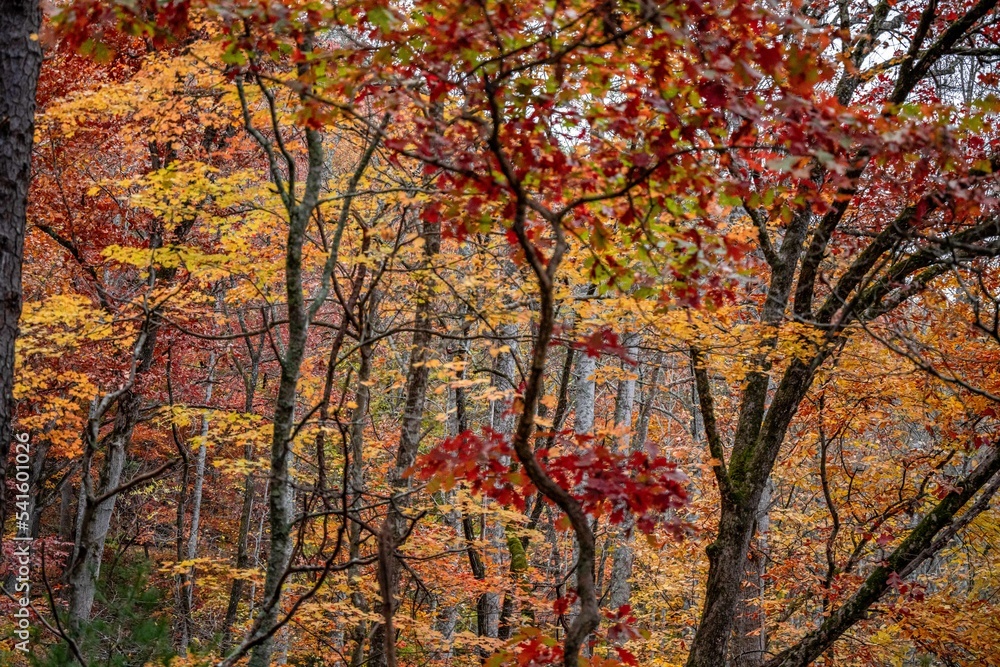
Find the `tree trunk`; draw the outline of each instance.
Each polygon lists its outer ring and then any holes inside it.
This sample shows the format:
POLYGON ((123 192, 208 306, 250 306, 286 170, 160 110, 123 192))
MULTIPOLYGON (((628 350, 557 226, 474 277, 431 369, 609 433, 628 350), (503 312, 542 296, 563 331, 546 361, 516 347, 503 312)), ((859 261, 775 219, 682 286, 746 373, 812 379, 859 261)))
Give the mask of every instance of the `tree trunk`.
MULTIPOLYGON (((608 608, 614 611, 625 605, 630 604, 631 594, 630 582, 635 558, 633 543, 634 521, 630 515, 619 530, 619 536, 612 555, 612 562, 609 586, 606 599, 608 608)), ((658 355, 653 366, 646 397, 640 412, 635 434, 628 443, 630 449, 634 451, 640 450, 645 444, 647 435, 652 402, 655 401, 660 374, 660 358, 658 355)), ((635 380, 621 380, 616 403, 616 427, 626 419, 631 422, 632 405, 635 393, 635 380)), ((630 347, 629 353, 632 358, 636 358, 638 351, 637 347, 630 347)))
POLYGON ((574 431, 578 434, 592 434, 594 429, 596 388, 594 377, 597 365, 597 359, 585 353, 577 354, 573 393, 574 419, 574 431))
MULTIPOLYGON (((372 368, 371 322, 366 317, 362 323, 361 344, 359 348, 360 359, 354 399, 357 406, 352 410, 349 441, 349 464, 347 468, 345 484, 348 494, 348 509, 356 515, 361 505, 365 482, 364 469, 364 430, 370 402, 370 389, 368 385, 372 368)), ((347 572, 348 583, 352 590, 351 597, 355 607, 364 612, 370 611, 370 605, 360 589, 361 567, 351 564, 347 572)), ((352 635, 355 645, 351 660, 351 667, 360 667, 364 659, 364 649, 369 630, 369 622, 361 619, 355 627, 352 635)), ((351 521, 348 526, 348 543, 349 557, 353 562, 361 556, 361 526, 357 521, 351 521)), ((371 298, 372 312, 378 297, 374 293, 371 298)))
MULTIPOLYGON (((252 471, 245 475, 240 520, 240 525, 237 542, 236 569, 246 570, 250 564, 250 553, 248 547, 248 540, 254 501, 256 485, 252 471)), ((250 366, 246 369, 239 367, 243 377, 244 387, 244 413, 251 414, 254 410, 254 401, 259 374, 262 349, 265 341, 265 336, 261 336, 259 345, 255 348, 249 336, 243 319, 241 315, 239 320, 250 359, 250 366)), ((227 655, 232 645, 232 632, 245 586, 245 579, 236 576, 232 582, 229 600, 223 626, 220 647, 220 655, 227 655)), ((244 457, 248 462, 254 458, 254 448, 252 444, 246 444, 244 448, 244 457)))
MULTIPOLYGON (((597 366, 597 358, 583 352, 576 356, 574 384, 572 401, 574 410, 574 432, 579 435, 593 435, 595 419, 596 385, 594 376, 597 366)), ((577 568, 579 561, 579 543, 574 541, 571 567, 577 568)), ((579 603, 574 601, 567 616, 571 625, 578 614, 579 603)), ((575 569, 570 578, 574 588, 577 588, 577 575, 575 569)), ((584 645, 583 650, 587 656, 588 647, 584 645)))
POLYGON ((59 537, 64 542, 72 542, 74 537, 73 504, 73 485, 70 477, 68 474, 60 490, 59 537))
MULTIPOLYGON (((191 502, 191 520, 185 559, 189 561, 194 560, 197 556, 198 539, 203 491, 205 468, 207 456, 207 440, 210 423, 207 412, 202 416, 201 439, 195 464, 195 474, 191 502)), ((182 607, 185 616, 182 620, 184 631, 182 635, 181 654, 186 655, 188 644, 191 638, 191 631, 194 627, 191 611, 193 607, 193 596, 195 569, 192 565, 188 571, 180 576, 181 594, 185 600, 182 607)), ((210 355, 204 405, 210 405, 212 397, 216 356, 214 350, 210 355)))
MULTIPOLYGON (((88 465, 84 470, 83 484, 85 492, 81 494, 82 520, 76 542, 76 556, 71 568, 68 580, 70 587, 69 616, 71 627, 78 630, 89 618, 96 593, 104 547, 117 496, 113 495, 95 503, 96 495, 88 490, 90 470, 88 465)), ((104 494, 120 486, 126 455, 126 450, 135 424, 138 420, 141 398, 131 390, 120 400, 115 423, 106 448, 106 460, 100 475, 100 493, 104 494)))
MULTIPOLYGON (((15 363, 15 343, 22 303, 21 280, 22 263, 34 128, 36 90, 42 58, 42 52, 38 34, 40 28, 41 14, 38 0, 3 0, 0 6, 0 495, 5 497, 7 463, 11 440, 14 414, 13 391, 15 363)), ((0 497, 0 527, 5 523, 7 503, 0 497)))
MULTIPOLYGON (((494 342, 511 350, 497 354, 494 364, 494 385, 503 392, 513 394, 517 389, 515 375, 517 370, 514 355, 517 348, 517 325, 507 323, 498 327, 499 339, 494 342)), ((502 611, 502 594, 498 591, 489 591, 481 595, 477 603, 478 634, 483 637, 498 638, 502 611)), ((491 414, 490 422, 493 429, 507 438, 513 433, 514 417, 511 406, 512 401, 500 400, 492 401, 490 406, 491 414)), ((503 555, 507 550, 505 524, 501 520, 484 521, 484 530, 483 541, 489 545, 491 554, 503 555)), ((499 562, 495 563, 497 570, 501 571, 505 564, 501 558, 499 562)), ((510 461, 504 460, 502 464, 507 465, 510 461)), ((488 567, 483 575, 488 575, 488 567)))
POLYGON ((769 481, 761 498, 756 520, 756 531, 745 559, 745 574, 740 591, 730 648, 730 666, 735 667, 758 667, 764 663, 766 646, 765 619, 763 606, 764 576, 766 569, 768 549, 769 515, 773 483, 769 481))
MULTIPOLYGON (((262 605, 258 617, 259 626, 263 632, 274 633, 280 611, 281 585, 294 548, 293 528, 295 492, 291 472, 294 456, 291 439, 294 426, 297 389, 300 369, 304 357, 308 323, 301 277, 302 249, 309 214, 296 210, 290 215, 285 264, 289 327, 288 341, 282 361, 279 385, 273 416, 273 436, 271 444, 269 508, 270 546, 267 562, 262 605)), ((269 667, 275 640, 271 634, 254 649, 249 663, 250 667, 269 667)))
MULTIPOLYGON (((370 664, 376 667, 383 667, 391 662, 395 639, 391 621, 395 608, 395 591, 397 587, 399 568, 394 567, 394 553, 408 527, 406 518, 401 510, 409 504, 408 491, 409 481, 402 475, 415 461, 419 444, 429 376, 428 362, 432 338, 433 292, 426 283, 417 295, 410 358, 405 387, 405 401, 398 449, 394 466, 389 469, 389 480, 395 500, 391 505, 380 536, 380 577, 382 581, 383 613, 386 622, 378 627, 372 638, 370 664)), ((424 263, 429 264, 440 249, 441 236, 440 223, 424 220, 421 235, 424 241, 424 263)))
MULTIPOLYGON (((631 439, 629 431, 633 422, 632 415, 635 399, 636 379, 634 375, 632 366, 623 359, 621 363, 623 373, 628 375, 619 380, 616 395, 614 418, 614 426, 623 432, 619 439, 619 444, 624 448, 628 447, 631 439)), ((623 335, 623 342, 627 347, 629 358, 635 360, 638 354, 638 336, 634 334, 623 335)))
MULTIPOLYGON (((306 298, 303 276, 303 248, 309 224, 319 204, 325 165, 323 136, 317 129, 305 128, 302 134, 307 162, 299 200, 293 176, 297 171, 295 162, 286 151, 278 128, 279 119, 273 110, 271 120, 277 134, 275 140, 279 149, 254 126, 250 115, 242 78, 236 79, 245 128, 268 156, 271 178, 282 200, 288 221, 284 261, 285 292, 288 324, 287 344, 280 360, 281 372, 273 414, 273 430, 270 455, 268 508, 269 512, 270 541, 263 591, 263 600, 255 624, 258 643, 252 650, 248 667, 269 667, 275 645, 274 634, 278 629, 283 585, 295 546, 293 533, 295 488, 291 473, 294 457, 292 445, 299 375, 304 358, 310 320, 325 300, 331 276, 339 258, 340 237, 345 226, 350 197, 344 199, 344 207, 327 258, 321 283, 310 300, 306 298), (277 167, 279 153, 285 161, 285 174, 277 167)), ((301 48, 309 50, 312 37, 306 34, 301 48)), ((262 81, 258 79, 262 94, 270 95, 262 81)), ((299 73, 304 76, 307 65, 300 62, 299 73)), ((356 173, 352 184, 361 176, 356 173)))

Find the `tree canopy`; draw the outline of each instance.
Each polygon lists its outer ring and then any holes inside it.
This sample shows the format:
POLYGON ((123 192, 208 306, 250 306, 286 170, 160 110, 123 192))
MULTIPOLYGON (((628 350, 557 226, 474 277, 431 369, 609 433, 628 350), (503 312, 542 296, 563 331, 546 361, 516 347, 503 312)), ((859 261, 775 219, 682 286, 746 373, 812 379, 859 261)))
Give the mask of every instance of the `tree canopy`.
POLYGON ((0 479, 5 479, 3 665, 399 667, 941 665, 999 665, 1000 517, 990 503, 1000 486, 1000 13, 994 1, 491 0, 298 2, 68 0, 45 6, 22 0, 2 9, 0 67, 10 120, 0 133, 0 215, 0 395, 0 479), (17 534, 32 537, 30 651, 17 642, 17 534))

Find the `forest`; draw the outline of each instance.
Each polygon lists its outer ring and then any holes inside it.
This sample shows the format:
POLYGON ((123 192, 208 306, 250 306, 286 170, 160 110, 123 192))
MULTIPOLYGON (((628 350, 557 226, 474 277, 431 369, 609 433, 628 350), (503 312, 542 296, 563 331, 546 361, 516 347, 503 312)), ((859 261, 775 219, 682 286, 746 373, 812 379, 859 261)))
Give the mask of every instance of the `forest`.
POLYGON ((1000 667, 1000 308, 1000 9, 993 0, 0 0, 0 665, 14 667, 861 667, 1000 667))

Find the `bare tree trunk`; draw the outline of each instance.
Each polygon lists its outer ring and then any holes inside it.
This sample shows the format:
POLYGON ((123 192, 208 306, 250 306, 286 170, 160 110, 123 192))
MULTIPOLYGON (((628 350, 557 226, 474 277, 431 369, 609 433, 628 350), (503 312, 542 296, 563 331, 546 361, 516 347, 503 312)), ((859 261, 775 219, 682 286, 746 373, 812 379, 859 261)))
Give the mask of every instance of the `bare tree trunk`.
MULTIPOLYGON (((494 363, 494 385, 505 392, 514 393, 517 387, 515 376, 517 370, 514 355, 517 348, 517 325, 507 323, 498 327, 498 339, 496 343, 509 348, 509 351, 498 353, 494 363)), ((481 637, 498 638, 502 611, 502 594, 498 591, 489 591, 480 596, 477 606, 478 632, 481 637)), ((490 404, 491 416, 490 420, 492 428, 505 437, 509 437, 513 433, 514 423, 514 416, 508 401, 494 400, 490 404)), ((501 520, 485 521, 483 539, 490 547, 490 552, 502 556, 507 550, 505 524, 501 520)), ((505 564, 501 556, 500 562, 494 564, 501 572, 505 564)), ((488 574, 488 567, 483 575, 488 574)), ((506 465, 510 461, 502 461, 506 465)))
MULTIPOLYGON (((139 421, 142 398, 134 389, 135 380, 149 371, 152 365, 157 336, 162 321, 155 309, 147 316, 134 349, 129 379, 120 389, 93 400, 88 418, 82 467, 78 519, 73 551, 67 570, 66 579, 69 585, 69 625, 76 632, 89 618, 96 592, 105 543, 118 494, 122 490, 121 478, 132 433, 139 421), (92 477, 92 461, 103 444, 105 451, 105 461, 100 474, 99 487, 95 492, 92 477), (113 404, 118 404, 112 431, 103 439, 99 439, 99 433, 104 416, 113 404)), ((156 275, 150 275, 149 286, 155 285, 156 275)), ((168 279, 171 272, 164 272, 168 279)))
MULTIPOLYGON (((631 602, 631 579, 634 562, 633 534, 634 522, 630 515, 621 527, 614 547, 609 585, 606 598, 608 607, 613 611, 631 602)), ((659 355, 654 362, 645 401, 640 411, 636 432, 627 444, 631 450, 639 450, 644 446, 647 435, 651 406, 656 397, 660 373, 660 360, 659 355)), ((619 387, 615 411, 616 425, 623 424, 627 418, 630 423, 635 393, 635 380, 621 380, 619 387)), ((633 346, 638 341, 632 338, 628 354, 633 358, 637 358, 638 348, 633 346)))
MULTIPOLYGON (((459 606, 455 604, 443 605, 438 613, 435 625, 447 645, 445 649, 434 654, 434 659, 447 661, 452 658, 453 642, 453 635, 459 619, 459 606)), ((450 393, 449 417, 448 426, 450 435, 454 437, 468 430, 468 417, 466 401, 466 389, 462 386, 456 386, 450 393)), ((457 374, 457 380, 462 381, 467 377, 467 368, 469 353, 469 336, 472 322, 466 319, 462 329, 462 339, 457 347, 449 351, 453 362, 463 364, 457 374)), ((445 515, 444 520, 460 539, 465 538, 463 515, 461 511, 453 509, 445 515)), ((459 307, 459 315, 464 317, 469 311, 464 301, 459 307)), ((463 246, 461 250, 464 257, 468 255, 467 246, 463 246)), ((454 497, 454 492, 449 492, 447 502, 451 502, 454 497)))
POLYGON ((22 303, 21 274, 34 126, 36 89, 42 58, 41 44, 38 36, 41 18, 38 0, 4 0, 0 6, 0 527, 5 523, 7 504, 5 500, 7 462, 13 432, 12 425, 14 415, 13 390, 15 363, 15 343, 22 303))
POLYGON ((768 548, 769 515, 773 483, 770 479, 761 498, 756 521, 756 533, 746 557, 744 580, 741 587, 739 603, 737 607, 732 639, 730 646, 730 663, 732 667, 758 667, 764 663, 766 646, 766 621, 763 608, 764 578, 766 567, 768 548))
MULTIPOLYGON (((252 473, 247 473, 244 482, 243 502, 241 507, 240 522, 237 544, 236 569, 245 570, 250 564, 250 553, 248 547, 249 528, 252 517, 255 492, 255 482, 252 473)), ((223 632, 220 644, 220 653, 226 656, 232 645, 232 630, 236 621, 239 605, 245 586, 245 580, 239 576, 233 579, 226 615, 223 624, 223 632)), ((250 459, 253 454, 251 445, 246 445, 245 458, 250 459)))
MULTIPOLYGON (((754 370, 745 378, 728 467, 725 463, 721 435, 715 431, 711 389, 707 379, 698 380, 700 407, 712 456, 722 464, 713 467, 721 492, 721 513, 716 538, 708 548, 709 566, 702 614, 686 663, 687 667, 717 667, 726 660, 744 567, 759 503, 790 424, 819 367, 831 356, 835 338, 852 322, 891 312, 919 290, 889 298, 892 287, 931 267, 941 268, 935 255, 919 249, 895 265, 897 270, 881 276, 883 256, 901 246, 910 235, 916 207, 907 207, 862 249, 833 286, 824 302, 813 312, 817 289, 830 242, 850 207, 871 157, 868 150, 859 144, 851 150, 854 163, 845 174, 854 184, 839 189, 837 202, 818 219, 808 205, 794 213, 777 248, 771 245, 765 232, 760 248, 772 270, 759 322, 770 330, 750 362, 754 370), (786 319, 789 306, 797 319, 817 323, 827 339, 809 359, 792 358, 768 403, 772 367, 767 353, 777 345, 776 328, 786 319)), ((952 47, 966 38, 982 18, 996 10, 997 0, 979 0, 954 19, 929 44, 922 44, 927 30, 918 30, 897 73, 895 83, 885 102, 901 106, 920 82, 952 47)), ((831 615, 817 634, 782 654, 782 665, 804 664, 821 654, 813 651, 857 621, 876 597, 874 584, 839 614, 831 615)), ((862 63, 884 28, 890 6, 881 4, 864 22, 868 38, 854 39, 848 52, 851 62, 862 63)), ((996 237, 996 221, 991 219, 956 234, 948 241, 974 244, 996 237)), ((836 89, 839 101, 846 106, 862 81, 855 68, 847 67, 836 89)), ((936 2, 927 5, 920 21, 928 30, 938 19, 936 2)), ((825 167, 814 161, 809 178, 821 188, 827 174, 825 167)), ((758 210, 745 206, 746 214, 764 229, 758 210)), ((924 198, 922 204, 939 205, 924 198)))
POLYGON ((658 352, 653 361, 651 377, 648 382, 646 397, 640 409, 633 440, 633 447, 638 449, 644 447, 647 440, 652 408, 656 401, 662 369, 663 356, 662 352, 658 352))
MULTIPOLYGON (((406 396, 399 444, 394 466, 390 468, 389 479, 394 497, 381 532, 380 543, 380 571, 384 623, 377 628, 372 639, 370 662, 374 667, 383 667, 391 662, 395 639, 391 621, 395 610, 395 593, 399 570, 395 565, 394 552, 408 528, 407 519, 402 510, 410 503, 406 493, 410 484, 403 474, 415 461, 419 444, 430 369, 425 365, 429 357, 432 338, 433 291, 425 284, 417 296, 410 359, 406 382, 406 396)), ((441 236, 440 223, 424 220, 421 235, 424 241, 424 263, 429 264, 440 249, 441 236)))
MULTIPOLYGON (((312 206, 305 211, 295 208, 291 210, 285 260, 289 329, 288 340, 281 366, 280 382, 273 415, 273 436, 271 445, 269 509, 270 542, 259 625, 263 632, 273 633, 277 624, 280 610, 281 586, 294 549, 293 528, 295 494, 291 471, 294 456, 291 439, 294 426, 297 389, 300 369, 304 357, 308 323, 301 277, 302 247, 312 206)), ((254 649, 249 663, 250 667, 269 667, 274 644, 272 633, 254 649)), ((317 148, 315 157, 310 153, 310 160, 322 160, 319 135, 312 139, 317 148)))
MULTIPOLYGON (((626 431, 619 439, 619 444, 624 448, 628 447, 632 436, 627 432, 632 428, 635 397, 636 380, 631 366, 627 361, 621 360, 622 372, 629 375, 619 380, 616 396, 614 416, 614 425, 617 429, 626 431)), ((634 334, 626 334, 622 340, 627 347, 629 359, 636 360, 638 353, 638 336, 634 334)))
MULTIPOLYGON (((365 318, 362 323, 361 333, 360 358, 354 400, 357 406, 352 410, 349 440, 349 462, 345 484, 347 489, 349 511, 357 515, 361 505, 365 482, 364 469, 364 430, 370 402, 370 389, 368 385, 372 368, 371 318, 365 318)), ((370 605, 360 588, 361 568, 356 565, 350 565, 347 574, 348 583, 352 590, 351 597, 355 607, 364 612, 370 611, 370 605)), ((355 627, 352 634, 355 646, 351 656, 351 667, 360 667, 364 659, 364 649, 369 630, 369 622, 361 619, 355 627)), ((361 539, 361 525, 356 521, 351 521, 348 527, 348 541, 349 557, 353 562, 360 557, 361 539)), ((378 296, 373 294, 370 300, 372 313, 378 296)))
POLYGON ((574 431, 578 434, 592 434, 595 422, 595 410, 596 388, 594 377, 597 365, 597 359, 585 353, 577 354, 573 392, 574 422, 574 431))
MULTIPOLYGON (((593 435, 595 419, 596 385, 594 376, 597 366, 597 358, 583 352, 576 356, 576 363, 572 402, 574 410, 574 432, 579 435, 593 435)), ((573 544, 572 566, 574 571, 570 579, 576 589, 578 578, 576 570, 579 562, 579 544, 575 540, 573 544)), ((567 615, 571 625, 579 612, 579 603, 575 602, 567 615)), ((589 646, 583 645, 583 654, 589 657, 589 646)))
MULTIPOLYGON (((185 557, 189 562, 197 557, 198 538, 207 450, 207 440, 210 423, 207 412, 202 416, 201 439, 195 464, 195 474, 191 502, 191 519, 187 547, 185 557)), ((184 616, 181 620, 183 628, 180 650, 182 655, 186 655, 191 632, 194 626, 192 616, 195 569, 192 565, 189 570, 180 576, 180 594, 183 598, 182 609, 184 616)), ((205 405, 210 405, 212 399, 216 354, 212 351, 209 359, 205 405)), ((183 533, 182 519, 178 524, 180 538, 183 533)), ((183 519, 183 506, 179 510, 179 517, 183 519)))
MULTIPOLYGON (((71 566, 68 581, 70 586, 69 617, 71 627, 77 629, 89 619, 96 593, 104 547, 117 496, 113 495, 97 502, 98 495, 91 490, 90 468, 89 461, 84 465, 81 500, 82 512, 80 530, 76 540, 76 556, 71 566)), ((131 390, 120 401, 112 433, 108 437, 106 449, 106 460, 100 475, 99 494, 104 495, 120 486, 126 455, 126 449, 138 416, 141 398, 131 390)))

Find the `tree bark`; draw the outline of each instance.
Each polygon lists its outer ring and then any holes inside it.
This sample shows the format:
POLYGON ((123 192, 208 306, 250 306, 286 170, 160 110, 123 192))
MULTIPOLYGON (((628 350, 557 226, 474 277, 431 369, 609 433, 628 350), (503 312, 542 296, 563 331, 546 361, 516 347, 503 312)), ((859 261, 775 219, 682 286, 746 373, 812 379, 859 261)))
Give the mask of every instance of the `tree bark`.
POLYGON ((574 431, 578 434, 592 435, 594 427, 595 419, 596 384, 593 376, 597 367, 597 359, 585 353, 576 356, 576 363, 573 394, 574 420, 574 431))
MULTIPOLYGON (((509 351, 498 354, 494 363, 494 383, 497 388, 512 394, 517 390, 515 377, 516 367, 514 355, 517 348, 517 327, 513 324, 504 324, 499 327, 497 344, 509 347, 509 351)), ((499 638, 500 620, 502 613, 502 594, 498 591, 489 591, 481 595, 477 604, 478 634, 483 637, 499 638)), ((491 426, 507 439, 513 432, 514 416, 511 406, 507 401, 496 400, 491 403, 491 426)), ((491 553, 502 554, 506 551, 506 534, 504 522, 497 520, 485 522, 483 540, 489 544, 491 553)), ((502 558, 495 565, 501 569, 505 564, 502 558)), ((484 570, 483 577, 488 574, 484 570)))
MULTIPOLYGON (((634 520, 630 515, 618 531, 618 538, 613 551, 611 571, 606 600, 609 608, 613 611, 631 602, 631 579, 635 556, 633 545, 634 520)), ((639 451, 644 446, 647 437, 651 406, 656 397, 660 373, 660 358, 658 355, 654 362, 645 400, 641 408, 635 434, 626 444, 633 451, 639 451)), ((625 419, 630 424, 635 392, 635 380, 621 380, 616 403, 616 426, 625 424, 625 419)), ((638 349, 630 346, 630 357, 636 358, 638 349)))
MULTIPOLYGON (((390 468, 389 477, 393 498, 381 532, 379 560, 384 623, 377 628, 372 639, 370 662, 376 667, 385 667, 392 658, 394 643, 392 624, 399 571, 394 562, 394 552, 407 530, 407 519, 402 510, 409 504, 408 491, 409 483, 403 474, 415 461, 419 444, 429 377, 428 362, 432 337, 433 293, 425 283, 417 296, 409 367, 407 373, 404 408, 399 443, 394 466, 390 468)), ((429 264, 440 249, 441 237, 440 223, 423 220, 421 234, 424 241, 424 264, 429 264)))
POLYGON ((756 519, 755 535, 746 556, 744 569, 745 575, 741 586, 730 650, 730 666, 735 667, 758 667, 764 663, 766 646, 765 619, 763 605, 764 579, 768 550, 769 515, 773 483, 769 481, 762 496, 756 519))
MULTIPOLYGON (((30 179, 36 103, 35 98, 42 57, 42 51, 38 36, 41 18, 38 0, 0 0, 0 495, 5 497, 7 466, 14 419, 13 389, 15 365, 15 344, 22 304, 21 278, 28 192, 30 179)), ((0 497, 0 527, 5 523, 7 503, 0 497)))
MULTIPOLYGON (((255 622, 258 634, 264 635, 252 650, 249 667, 269 667, 275 643, 274 638, 281 607, 282 589, 295 545, 293 534, 295 490, 291 472, 294 456, 292 448, 298 380, 304 357, 310 319, 325 299, 332 267, 338 261, 339 235, 327 258, 323 282, 309 304, 304 291, 302 269, 304 243, 309 222, 319 202, 324 166, 323 137, 316 129, 304 129, 307 164, 301 199, 297 201, 294 177, 296 166, 293 158, 285 157, 287 184, 277 165, 277 154, 273 145, 254 126, 251 120, 241 80, 237 80, 246 129, 268 155, 271 166, 271 177, 282 198, 288 218, 284 263, 288 326, 288 337, 281 364, 279 385, 274 407, 269 476, 269 493, 268 502, 270 535, 262 604, 255 622)), ((262 95, 271 94, 259 80, 262 95)), ((342 233, 345 221, 341 221, 337 234, 342 233)))
MULTIPOLYGON (((71 627, 77 631, 89 618, 96 593, 104 547, 117 496, 113 495, 97 502, 98 496, 90 488, 90 465, 85 465, 82 483, 85 491, 81 495, 82 519, 76 541, 76 554, 71 566, 68 581, 70 586, 69 617, 71 627)), ((126 455, 126 451, 134 425, 138 422, 141 397, 129 390, 120 401, 112 433, 108 438, 106 448, 106 460, 101 472, 99 486, 101 495, 120 487, 126 455)))
MULTIPOLYGON (((370 401, 370 389, 368 385, 372 369, 371 316, 363 318, 361 330, 360 358, 354 400, 357 406, 352 411, 349 438, 349 463, 347 467, 345 483, 348 495, 348 508, 356 517, 362 504, 365 481, 364 470, 364 432, 370 401)), ((360 589, 361 567, 352 564, 348 569, 347 576, 348 583, 352 590, 351 597, 354 606, 362 611, 368 612, 371 606, 360 589)), ((351 660, 351 667, 360 667, 364 660, 364 649, 369 630, 369 621, 362 620, 354 627, 353 636, 355 644, 351 660)), ((353 562, 361 556, 361 525, 356 521, 351 521, 348 527, 348 545, 349 557, 353 562)), ((372 314, 379 296, 373 294, 370 299, 372 314)))
MULTIPOLYGON (((197 551, 205 469, 207 454, 207 440, 210 424, 207 412, 202 416, 201 433, 201 440, 195 464, 194 486, 191 499, 191 519, 185 559, 189 561, 196 559, 197 551)), ((191 615, 193 604, 193 596, 195 569, 193 565, 180 576, 180 593, 183 598, 182 610, 184 616, 181 620, 184 627, 180 649, 181 655, 186 655, 194 624, 191 615)), ((211 404, 216 358, 214 350, 210 355, 205 402, 206 406, 211 404)), ((181 508, 179 517, 183 518, 183 508, 181 508)))
MULTIPOLYGON (((286 285, 289 326, 288 341, 282 361, 279 387, 274 409, 269 478, 270 482, 269 505, 270 549, 268 555, 259 626, 264 632, 272 632, 277 624, 280 608, 281 588, 294 546, 293 529, 295 495, 291 469, 294 457, 291 440, 294 424, 298 379, 305 351, 308 323, 302 284, 302 247, 312 205, 305 210, 294 208, 290 216, 285 259, 286 285)), ((266 667, 270 665, 274 644, 273 636, 269 636, 254 649, 249 663, 250 667, 266 667)), ((319 135, 312 140, 317 147, 315 158, 310 149, 310 160, 322 160, 319 135)))
MULTIPOLYGON (((619 380, 616 395, 614 414, 613 419, 615 428, 624 431, 619 440, 619 445, 624 448, 628 448, 631 438, 629 431, 632 427, 633 421, 633 412, 635 397, 636 379, 632 371, 632 367, 627 361, 621 360, 622 372, 629 375, 619 380)), ((623 344, 627 347, 629 358, 635 360, 638 354, 638 336, 634 334, 626 334, 623 338, 623 344)))

